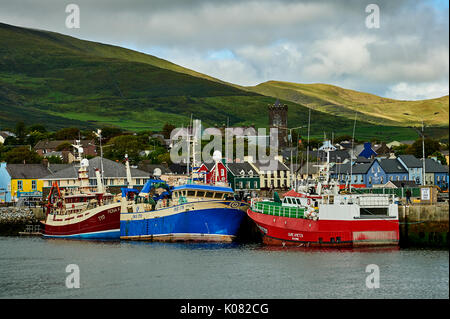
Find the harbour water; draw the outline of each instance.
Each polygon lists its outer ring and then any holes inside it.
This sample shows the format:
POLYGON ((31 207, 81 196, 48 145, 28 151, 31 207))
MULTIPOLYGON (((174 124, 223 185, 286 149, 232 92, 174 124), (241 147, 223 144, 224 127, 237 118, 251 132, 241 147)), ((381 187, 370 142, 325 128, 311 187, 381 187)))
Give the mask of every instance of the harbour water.
POLYGON ((419 299, 449 298, 449 250, 391 248, 385 249, 323 249, 277 248, 254 244, 157 243, 152 242, 96 241, 68 240, 16 237, 0 237, 0 298, 161 298, 165 299, 194 298, 207 299, 211 298, 242 299, 266 298, 301 299, 358 298, 419 299), (65 270, 72 263, 79 267, 80 288, 66 288, 66 279, 71 273, 65 270), (372 274, 366 271, 367 265, 376 265, 379 270, 379 288, 367 288, 365 279, 372 274))

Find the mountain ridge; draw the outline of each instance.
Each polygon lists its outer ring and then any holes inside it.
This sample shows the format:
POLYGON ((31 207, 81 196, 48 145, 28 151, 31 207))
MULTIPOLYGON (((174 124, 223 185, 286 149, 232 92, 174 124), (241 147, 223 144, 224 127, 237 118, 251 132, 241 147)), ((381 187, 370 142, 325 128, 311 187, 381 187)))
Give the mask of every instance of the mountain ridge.
MULTIPOLYGON (((359 126, 368 137, 378 124, 386 126, 390 137, 410 137, 415 133, 410 129, 398 127, 403 125, 394 119, 384 120, 350 108, 337 100, 343 96, 329 94, 318 95, 317 89, 328 84, 317 84, 312 92, 295 92, 299 84, 291 83, 295 88, 287 88, 289 93, 301 97, 300 101, 276 93, 261 92, 260 88, 273 90, 274 85, 279 87, 282 82, 284 87, 289 82, 269 81, 253 87, 245 87, 223 81, 183 67, 166 60, 126 48, 80 39, 50 31, 23 28, 0 23, 0 38, 5 45, 0 48, 0 126, 11 125, 20 120, 30 123, 42 121, 55 128, 71 125, 86 127, 94 127, 100 125, 113 125, 132 130, 159 129, 167 122, 182 126, 193 114, 209 125, 221 125, 230 121, 230 125, 256 125, 260 127, 268 127, 267 105, 272 104, 277 97, 289 105, 289 123, 304 124, 310 107, 314 118, 323 124, 314 124, 321 129, 325 123, 328 129, 337 133, 347 133, 351 130, 354 114, 358 113, 359 126), (334 105, 338 106, 338 111, 330 109, 334 105)), ((344 92, 352 91, 337 87, 344 92)))

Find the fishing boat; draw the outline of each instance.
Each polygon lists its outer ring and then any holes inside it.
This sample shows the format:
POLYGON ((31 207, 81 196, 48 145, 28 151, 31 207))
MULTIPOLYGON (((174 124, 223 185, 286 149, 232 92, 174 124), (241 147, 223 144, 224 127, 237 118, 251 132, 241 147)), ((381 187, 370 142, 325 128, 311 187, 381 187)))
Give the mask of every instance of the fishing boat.
POLYGON ((119 239, 120 235, 120 218, 121 204, 118 199, 112 194, 105 191, 102 182, 99 170, 96 168, 97 188, 94 192, 89 184, 88 168, 90 162, 86 159, 82 159, 80 165, 78 172, 78 178, 81 186, 76 189, 68 191, 60 189, 57 183, 53 183, 49 193, 47 203, 45 207, 46 211, 46 215, 43 237, 50 238, 68 238, 91 239, 119 239))
POLYGON ((182 185, 171 188, 161 180, 149 180, 140 193, 127 189, 123 189, 122 210, 120 216, 120 238, 127 240, 178 241, 201 241, 230 242, 235 239, 248 207, 248 203, 233 199, 233 190, 229 187, 223 186, 199 184, 195 183, 182 185), (164 190, 161 194, 154 194, 157 188, 164 190))
POLYGON ((254 221, 262 234, 264 243, 276 245, 315 246, 347 246, 398 245, 399 239, 398 198, 388 194, 353 194, 351 182, 347 191, 340 190, 340 186, 336 181, 330 180, 330 146, 322 148, 327 152, 327 163, 319 166, 319 177, 314 181, 306 181, 302 187, 297 187, 284 194, 282 201, 275 192, 273 200, 254 198, 247 212, 248 216, 254 221))
POLYGON ((262 234, 264 243, 276 245, 317 246, 356 246, 379 245, 397 245, 399 240, 398 203, 393 195, 375 194, 327 194, 319 197, 306 195, 290 190, 282 200, 275 195, 273 200, 264 200, 252 199, 251 206, 246 213, 255 222, 262 234))
MULTIPOLYGON (((140 192, 132 189, 122 189, 122 208, 120 216, 120 238, 131 240, 171 241, 197 241, 230 242, 236 239, 238 232, 250 203, 234 199, 234 190, 224 182, 219 180, 217 171, 210 183, 201 182, 202 178, 196 178, 193 170, 197 167, 193 162, 193 169, 189 174, 190 164, 187 165, 189 179, 181 182, 176 186, 170 186, 160 179, 148 180, 140 192)), ((221 151, 215 151, 213 157, 217 164, 221 159, 221 151)), ((190 158, 188 154, 188 164, 190 158)))
MULTIPOLYGON (((120 239, 120 214, 121 208, 120 197, 107 192, 103 184, 103 179, 100 170, 96 167, 95 172, 97 185, 95 189, 92 188, 89 181, 89 160, 83 157, 83 149, 80 144, 78 139, 75 145, 71 145, 78 151, 78 155, 77 159, 80 164, 78 172, 79 187, 67 190, 61 190, 56 182, 53 183, 48 196, 45 208, 46 212, 46 218, 44 224, 43 238, 66 238, 89 239, 120 239)), ((95 133, 99 138, 101 144, 101 130, 99 130, 95 133)), ((101 167, 103 173, 103 160, 101 160, 101 167)))

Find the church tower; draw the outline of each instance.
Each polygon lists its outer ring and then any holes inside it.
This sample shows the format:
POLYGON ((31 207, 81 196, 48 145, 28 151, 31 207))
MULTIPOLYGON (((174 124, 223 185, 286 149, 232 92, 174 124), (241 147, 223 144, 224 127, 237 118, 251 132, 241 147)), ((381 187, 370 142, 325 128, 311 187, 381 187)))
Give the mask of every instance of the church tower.
POLYGON ((288 106, 284 104, 284 105, 280 103, 278 98, 273 105, 269 105, 268 109, 269 111, 269 128, 278 128, 278 144, 280 149, 288 146, 288 133, 287 120, 288 106))

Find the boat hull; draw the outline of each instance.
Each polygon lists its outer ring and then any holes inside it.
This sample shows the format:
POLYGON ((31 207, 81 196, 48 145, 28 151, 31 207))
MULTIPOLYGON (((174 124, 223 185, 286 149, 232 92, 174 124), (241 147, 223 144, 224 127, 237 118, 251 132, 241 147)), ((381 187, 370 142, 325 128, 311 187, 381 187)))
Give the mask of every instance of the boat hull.
POLYGON ((310 246, 331 247, 340 246, 344 247, 384 245, 398 245, 399 239, 399 228, 398 219, 371 219, 349 220, 316 220, 300 218, 292 218, 276 216, 255 212, 248 208, 247 215, 255 222, 263 236, 263 243, 270 245, 277 245, 310 246))
POLYGON ((156 211, 137 213, 139 212, 121 213, 120 239, 132 240, 169 241, 169 242, 184 241, 231 242, 235 239, 246 212, 247 205, 244 203, 233 204, 234 208, 228 206, 231 203, 208 203, 203 202, 191 204, 181 205, 156 211))
POLYGON ((77 214, 65 215, 51 215, 46 219, 43 237, 50 238, 65 238, 88 239, 120 239, 120 213, 121 209, 120 202, 116 204, 106 205, 101 207, 77 214))

